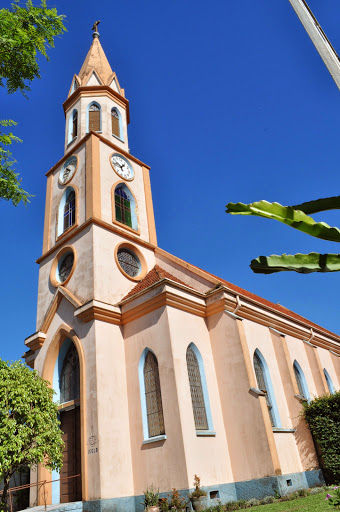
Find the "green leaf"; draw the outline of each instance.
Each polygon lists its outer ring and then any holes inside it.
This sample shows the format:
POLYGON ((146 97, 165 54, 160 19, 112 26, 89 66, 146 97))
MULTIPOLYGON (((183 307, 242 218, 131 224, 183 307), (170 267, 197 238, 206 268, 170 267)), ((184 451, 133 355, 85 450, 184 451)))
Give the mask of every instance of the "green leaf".
POLYGON ((281 255, 261 256, 251 261, 250 268, 256 273, 260 273, 269 274, 282 271, 295 271, 300 273, 325 272, 331 272, 340 271, 340 254, 320 254, 315 252, 308 254, 301 254, 289 255, 285 254, 281 255))
POLYGON ((283 206, 276 202, 272 203, 263 200, 249 204, 237 203, 228 203, 226 212, 231 214, 252 215, 268 218, 276 220, 312 236, 322 239, 336 242, 340 242, 340 230, 336 227, 331 227, 327 224, 322 222, 317 222, 302 211, 296 210, 292 207, 283 206))
POLYGON ((292 206, 296 210, 300 210, 307 214, 311 214, 334 209, 340 209, 340 196, 334 196, 327 198, 319 199, 307 202, 292 206))

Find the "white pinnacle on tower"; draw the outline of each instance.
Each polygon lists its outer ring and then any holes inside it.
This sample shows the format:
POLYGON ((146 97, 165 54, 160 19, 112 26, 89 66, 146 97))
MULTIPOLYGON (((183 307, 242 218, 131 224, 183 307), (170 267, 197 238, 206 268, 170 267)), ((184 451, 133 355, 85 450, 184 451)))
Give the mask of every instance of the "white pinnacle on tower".
POLYGON ((337 54, 305 0, 289 0, 304 27, 325 64, 339 89, 340 89, 340 61, 337 54))

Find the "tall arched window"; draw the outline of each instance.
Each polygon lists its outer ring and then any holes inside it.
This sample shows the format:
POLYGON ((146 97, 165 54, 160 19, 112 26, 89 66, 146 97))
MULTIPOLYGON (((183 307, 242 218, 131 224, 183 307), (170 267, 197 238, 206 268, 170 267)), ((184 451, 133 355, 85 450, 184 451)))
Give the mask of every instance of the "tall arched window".
POLYGON ((202 383, 200 368, 198 360, 192 345, 187 348, 186 356, 187 368, 189 380, 193 412, 196 430, 209 430, 209 427, 202 383))
POLYGON ((265 392, 267 406, 272 427, 280 427, 280 422, 276 403, 273 389, 269 372, 268 367, 265 360, 262 355, 258 349, 256 349, 253 360, 255 373, 256 378, 258 387, 264 394, 265 392))
POLYGON ((96 103, 93 103, 89 105, 88 110, 88 123, 87 132, 93 131, 98 132, 102 131, 101 130, 101 116, 100 105, 96 103))
POLYGON ((75 193, 73 189, 72 188, 67 196, 64 208, 64 231, 65 231, 75 223, 75 193))
POLYGON ((335 388, 333 384, 332 380, 329 374, 326 369, 323 369, 324 373, 327 384, 330 394, 336 393, 335 392, 335 388))
POLYGON ((140 392, 144 440, 143 443, 148 443, 157 440, 166 440, 162 402, 158 364, 156 356, 147 347, 143 352, 140 359, 138 368, 139 376, 140 392))
POLYGON ((145 396, 148 432, 148 436, 149 438, 165 434, 165 432, 160 384, 158 365, 155 355, 150 351, 147 352, 144 364, 144 378, 145 396))
POLYGON ((78 114, 77 110, 75 110, 73 111, 72 122, 72 141, 76 136, 77 138, 77 128, 78 118, 78 114))
POLYGON ((115 190, 115 214, 116 220, 125 224, 132 228, 131 205, 130 199, 124 188, 127 189, 123 186, 117 186, 115 190))
POLYGON ((79 359, 77 351, 73 343, 72 343, 66 354, 64 358, 62 370, 60 376, 60 402, 63 403, 78 399, 79 399, 80 395, 80 382, 79 359))
POLYGON ((59 236, 76 223, 76 199, 74 187, 68 186, 63 195, 59 204, 58 215, 57 236, 59 236))
POLYGON ((306 380, 303 372, 298 362, 295 359, 293 366, 295 376, 300 396, 306 400, 310 400, 310 396, 306 380))
POLYGON ((112 133, 112 134, 121 139, 121 121, 120 114, 117 108, 112 108, 111 113, 112 133))

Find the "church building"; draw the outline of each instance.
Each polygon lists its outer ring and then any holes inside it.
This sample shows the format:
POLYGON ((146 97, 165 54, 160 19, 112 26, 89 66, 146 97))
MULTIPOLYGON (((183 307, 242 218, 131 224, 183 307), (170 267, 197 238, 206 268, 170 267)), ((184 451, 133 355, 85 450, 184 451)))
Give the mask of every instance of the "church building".
MULTIPOLYGON (((31 472, 31 483, 47 480, 47 504, 76 503, 73 508, 90 512, 113 510, 117 512, 141 512, 143 492, 151 486, 164 494, 177 487, 185 496, 192 489, 194 474, 198 474, 208 495, 208 504, 273 495, 276 490, 283 495, 295 490, 323 484, 323 478, 311 435, 300 415, 303 401, 340 389, 340 337, 285 308, 260 297, 192 265, 158 247, 150 182, 150 167, 130 153, 128 140, 129 102, 104 53, 96 29, 92 44, 79 73, 74 75, 64 107, 66 121, 64 156, 48 171, 42 255, 36 260, 40 264, 36 332, 26 339, 26 362, 53 385, 59 405, 61 426, 65 443, 62 473, 50 473, 42 466, 31 472)), ((43 504, 42 487, 32 487, 30 505, 43 504)))

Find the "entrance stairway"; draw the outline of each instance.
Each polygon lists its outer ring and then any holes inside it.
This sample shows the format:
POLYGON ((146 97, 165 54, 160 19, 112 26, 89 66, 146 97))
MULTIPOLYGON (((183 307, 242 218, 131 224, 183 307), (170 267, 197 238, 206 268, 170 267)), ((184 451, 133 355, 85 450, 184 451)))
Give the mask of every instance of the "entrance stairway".
POLYGON ((81 500, 76 502, 64 503, 60 504, 48 505, 46 506, 46 510, 44 505, 37 506, 25 509, 19 512, 45 512, 45 510, 48 512, 82 512, 83 508, 83 504, 81 500))

